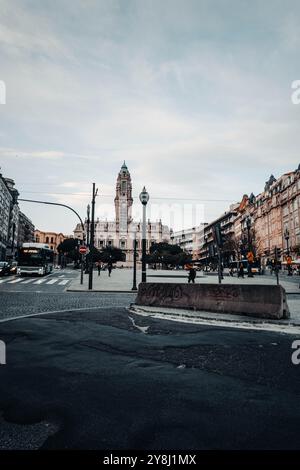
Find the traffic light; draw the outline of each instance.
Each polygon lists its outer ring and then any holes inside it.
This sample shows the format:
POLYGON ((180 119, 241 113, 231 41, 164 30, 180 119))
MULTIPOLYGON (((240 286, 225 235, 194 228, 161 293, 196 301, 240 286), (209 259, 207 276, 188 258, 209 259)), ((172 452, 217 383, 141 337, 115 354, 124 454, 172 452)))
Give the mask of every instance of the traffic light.
POLYGON ((280 260, 282 252, 281 248, 275 247, 275 258, 277 261, 280 260))
POLYGON ((213 227, 213 238, 216 244, 219 248, 222 248, 225 241, 224 239, 224 235, 222 232, 220 224, 218 224, 213 227))

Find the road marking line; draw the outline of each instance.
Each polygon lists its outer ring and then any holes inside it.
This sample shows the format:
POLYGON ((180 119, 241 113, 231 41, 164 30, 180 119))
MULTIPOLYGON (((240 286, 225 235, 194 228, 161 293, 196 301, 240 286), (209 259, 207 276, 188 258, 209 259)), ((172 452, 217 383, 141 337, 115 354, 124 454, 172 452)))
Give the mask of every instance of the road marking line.
POLYGON ((12 281, 7 282, 10 284, 12 284, 22 281, 22 279, 21 278, 17 278, 12 281))
POLYGON ((35 280, 34 284, 41 284, 47 281, 47 279, 40 279, 36 281, 35 280))
POLYGON ((5 279, 1 279, 0 282, 0 283, 4 283, 8 281, 9 281, 10 278, 9 277, 5 279))
POLYGON ((67 280, 63 280, 58 283, 58 285, 65 285, 70 281, 68 278, 67 280))
POLYGON ((23 279, 22 284, 29 284, 29 283, 34 281, 35 279, 36 278, 32 278, 30 279, 24 280, 23 279))
POLYGON ((46 283, 47 285, 51 285, 57 282, 59 280, 57 279, 53 279, 51 280, 46 283))

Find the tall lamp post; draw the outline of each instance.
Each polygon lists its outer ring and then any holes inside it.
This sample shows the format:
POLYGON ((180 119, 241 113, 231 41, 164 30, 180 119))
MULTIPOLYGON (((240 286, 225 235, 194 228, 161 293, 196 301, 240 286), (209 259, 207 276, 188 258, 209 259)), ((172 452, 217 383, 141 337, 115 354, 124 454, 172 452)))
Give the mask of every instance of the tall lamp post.
MULTIPOLYGON (((87 208, 87 236, 86 243, 89 248, 89 243, 90 225, 90 206, 88 203, 87 208)), ((87 253, 86 258, 85 274, 88 274, 89 272, 89 253, 88 255, 87 253)))
POLYGON ((133 283, 132 290, 135 291, 137 290, 136 277, 136 272, 137 254, 137 246, 136 231, 135 231, 133 243, 133 249, 134 247, 133 254, 133 283))
POLYGON ((290 233, 289 232, 288 227, 285 228, 284 237, 286 241, 286 245, 287 259, 288 275, 291 276, 292 274, 289 262, 290 261, 289 258, 290 255, 289 244, 290 233))
POLYGON ((149 200, 149 195, 147 192, 145 186, 139 196, 141 202, 143 206, 143 215, 142 234, 142 282, 146 282, 146 206, 149 200))
POLYGON ((94 243, 95 221, 95 201, 98 191, 95 186, 95 183, 93 183, 92 202, 91 222, 90 237, 90 241, 89 246, 90 250, 89 257, 89 276, 88 289, 92 291, 93 285, 93 261, 94 243))

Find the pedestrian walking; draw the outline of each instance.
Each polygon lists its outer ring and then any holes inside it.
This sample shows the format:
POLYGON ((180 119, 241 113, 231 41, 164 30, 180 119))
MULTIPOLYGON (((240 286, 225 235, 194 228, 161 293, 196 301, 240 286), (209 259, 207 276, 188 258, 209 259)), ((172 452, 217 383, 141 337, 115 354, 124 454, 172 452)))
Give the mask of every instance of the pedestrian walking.
POLYGON ((101 272, 101 262, 99 261, 97 262, 98 276, 100 276, 101 272))
POLYGON ((244 268, 243 263, 240 263, 239 268, 238 278, 240 278, 240 277, 244 278, 244 268))
POLYGON ((196 271, 192 266, 189 271, 188 279, 188 283, 193 282, 191 283, 195 283, 196 273, 196 271))
POLYGON ((229 272, 230 277, 233 277, 234 275, 234 270, 232 266, 231 265, 229 272))
POLYGON ((110 278, 111 276, 112 269, 112 265, 110 262, 108 265, 108 274, 110 278))

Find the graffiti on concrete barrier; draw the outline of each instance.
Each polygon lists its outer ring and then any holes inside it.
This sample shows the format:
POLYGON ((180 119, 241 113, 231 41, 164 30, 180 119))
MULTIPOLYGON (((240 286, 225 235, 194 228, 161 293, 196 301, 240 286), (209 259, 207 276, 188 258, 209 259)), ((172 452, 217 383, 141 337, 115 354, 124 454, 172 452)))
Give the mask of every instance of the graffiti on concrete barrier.
POLYGON ((209 289, 200 285, 185 285, 181 284, 153 283, 155 284, 142 285, 140 286, 139 297, 142 303, 149 305, 181 306, 194 308, 204 303, 216 303, 232 301, 236 300, 239 296, 238 289, 234 288, 219 286, 210 286, 209 289))
POLYGON ((140 288, 139 296, 141 296, 147 304, 164 303, 164 304, 175 303, 180 302, 184 297, 188 303, 188 295, 184 291, 181 285, 177 284, 154 284, 150 285, 142 285, 140 288))
POLYGON ((210 298, 216 301, 227 301, 234 300, 239 297, 239 293, 237 289, 236 288, 232 288, 230 289, 227 285, 225 289, 223 286, 214 286, 210 288, 212 289, 206 291, 206 294, 205 292, 206 297, 210 298))

